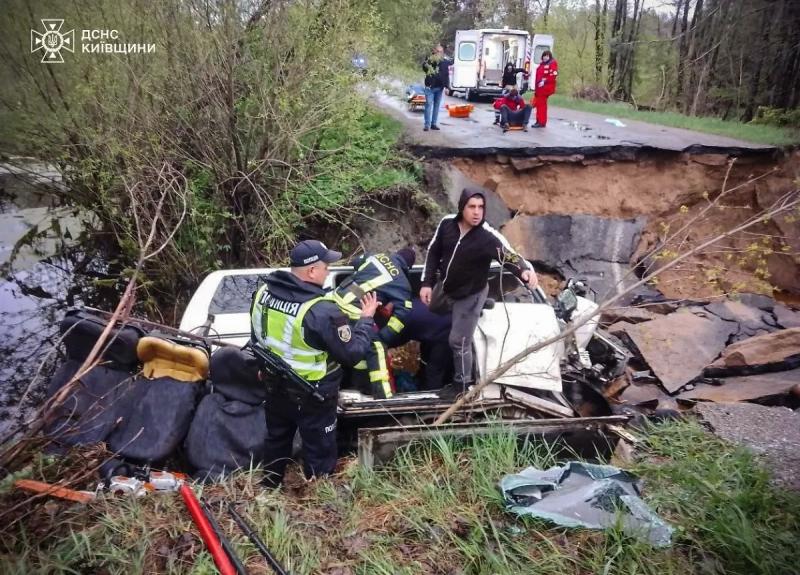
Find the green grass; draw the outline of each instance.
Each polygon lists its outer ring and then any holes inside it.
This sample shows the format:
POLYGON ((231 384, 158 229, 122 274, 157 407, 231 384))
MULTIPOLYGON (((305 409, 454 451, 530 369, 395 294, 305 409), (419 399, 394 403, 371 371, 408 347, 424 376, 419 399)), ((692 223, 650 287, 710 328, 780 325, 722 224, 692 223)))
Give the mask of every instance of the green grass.
POLYGON ((625 118, 667 126, 692 130, 725 136, 746 141, 777 146, 790 146, 800 143, 800 131, 767 125, 727 121, 712 117, 694 117, 672 112, 637 111, 630 104, 593 102, 556 94, 550 98, 549 104, 575 110, 597 113, 611 117, 625 118))
MULTIPOLYGON (((632 469, 643 479, 645 500, 676 528, 672 547, 657 550, 614 527, 603 531, 565 529, 534 519, 519 519, 505 512, 496 484, 503 475, 530 465, 546 467, 556 463, 557 453, 543 442, 520 444, 512 433, 503 431, 462 444, 441 438, 400 450, 390 465, 374 471, 361 470, 354 462, 333 479, 306 484, 295 479, 286 491, 262 491, 257 484, 259 472, 243 473, 221 485, 201 488, 209 501, 240 501, 240 509, 284 566, 293 573, 407 574, 432 573, 495 574, 702 574, 781 575, 796 572, 796 543, 800 534, 800 494, 779 492, 768 485, 768 477, 749 453, 719 441, 693 422, 672 422, 649 428, 632 469)), ((88 507, 62 505, 55 513, 42 507, 19 523, 5 528, 1 538, 3 573, 214 573, 211 559, 199 541, 178 496, 156 495, 137 500, 101 499, 88 507)), ((217 518, 252 573, 269 573, 254 548, 215 505, 217 518)))

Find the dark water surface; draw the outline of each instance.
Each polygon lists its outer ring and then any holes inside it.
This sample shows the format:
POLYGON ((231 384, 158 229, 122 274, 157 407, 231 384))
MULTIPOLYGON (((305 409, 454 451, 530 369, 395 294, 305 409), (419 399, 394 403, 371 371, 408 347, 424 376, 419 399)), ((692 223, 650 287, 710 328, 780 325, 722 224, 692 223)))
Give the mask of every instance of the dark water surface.
POLYGON ((112 272, 107 260, 93 244, 91 233, 91 217, 59 204, 60 175, 45 165, 27 164, 24 179, 15 174, 16 170, 0 163, 0 296, 0 439, 32 414, 43 398, 47 380, 60 359, 55 345, 59 339, 59 324, 67 308, 82 304, 113 309, 119 296, 118 279, 112 272))

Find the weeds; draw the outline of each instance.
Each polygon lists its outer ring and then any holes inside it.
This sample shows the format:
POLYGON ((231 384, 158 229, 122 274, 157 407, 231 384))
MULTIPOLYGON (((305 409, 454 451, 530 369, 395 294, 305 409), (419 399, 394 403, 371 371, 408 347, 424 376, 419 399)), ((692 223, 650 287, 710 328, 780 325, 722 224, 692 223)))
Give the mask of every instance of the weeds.
MULTIPOLYGON (((785 574, 795 572, 795 544, 800 531, 800 495, 775 491, 751 454, 714 438, 694 422, 670 422, 648 428, 633 470, 643 479, 645 500, 677 528, 673 547, 658 550, 623 533, 621 524, 602 532, 561 528, 537 519, 507 516, 496 485, 501 476, 529 465, 547 467, 558 463, 555 446, 536 441, 523 441, 499 426, 497 433, 460 442, 442 437, 402 448, 388 466, 368 472, 351 461, 335 478, 307 484, 295 476, 281 492, 262 491, 258 484, 259 469, 244 472, 219 485, 198 486, 245 563, 254 572, 266 572, 261 556, 224 513, 224 505, 234 501, 278 559, 293 573, 384 574, 454 573, 475 574, 684 574, 785 574)), ((101 499, 87 507, 58 505, 58 521, 44 532, 31 521, 4 535, 4 573, 214 573, 213 562, 197 536, 179 497, 164 494, 140 499, 101 499)), ((36 477, 55 462, 34 465, 36 477)))

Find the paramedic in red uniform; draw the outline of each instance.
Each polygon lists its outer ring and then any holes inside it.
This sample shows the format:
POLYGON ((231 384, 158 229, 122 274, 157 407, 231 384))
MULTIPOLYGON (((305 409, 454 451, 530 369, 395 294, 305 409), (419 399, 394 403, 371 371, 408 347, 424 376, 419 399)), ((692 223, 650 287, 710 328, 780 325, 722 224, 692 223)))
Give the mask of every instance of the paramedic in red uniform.
POLYGON ((535 91, 531 104, 536 110, 536 120, 532 127, 535 128, 545 128, 547 121, 547 99, 556 91, 556 81, 558 73, 558 65, 556 61, 553 57, 551 51, 547 50, 542 53, 541 61, 536 71, 535 80, 535 91))

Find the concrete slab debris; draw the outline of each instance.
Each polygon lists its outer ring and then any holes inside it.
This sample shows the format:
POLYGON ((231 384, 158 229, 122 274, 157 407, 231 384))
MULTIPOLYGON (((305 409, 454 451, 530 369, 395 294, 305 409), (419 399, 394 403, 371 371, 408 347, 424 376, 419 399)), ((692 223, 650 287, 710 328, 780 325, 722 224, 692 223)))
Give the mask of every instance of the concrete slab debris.
POLYGON ((719 355, 724 348, 729 337, 736 325, 719 319, 705 319, 691 313, 680 312, 632 326, 619 333, 630 342, 643 360, 647 363, 669 393, 674 393, 702 374, 704 368, 719 355))
POLYGON ((747 401, 788 393, 795 385, 800 384, 800 368, 774 373, 737 377, 721 378, 718 385, 714 385, 702 383, 698 384, 690 391, 686 391, 678 395, 678 399, 689 399, 721 403, 747 401))
POLYGON ((800 328, 791 328, 749 338, 728 346, 717 360, 707 366, 704 372, 707 377, 722 377, 728 375, 744 375, 758 373, 781 371, 800 366, 800 328))

